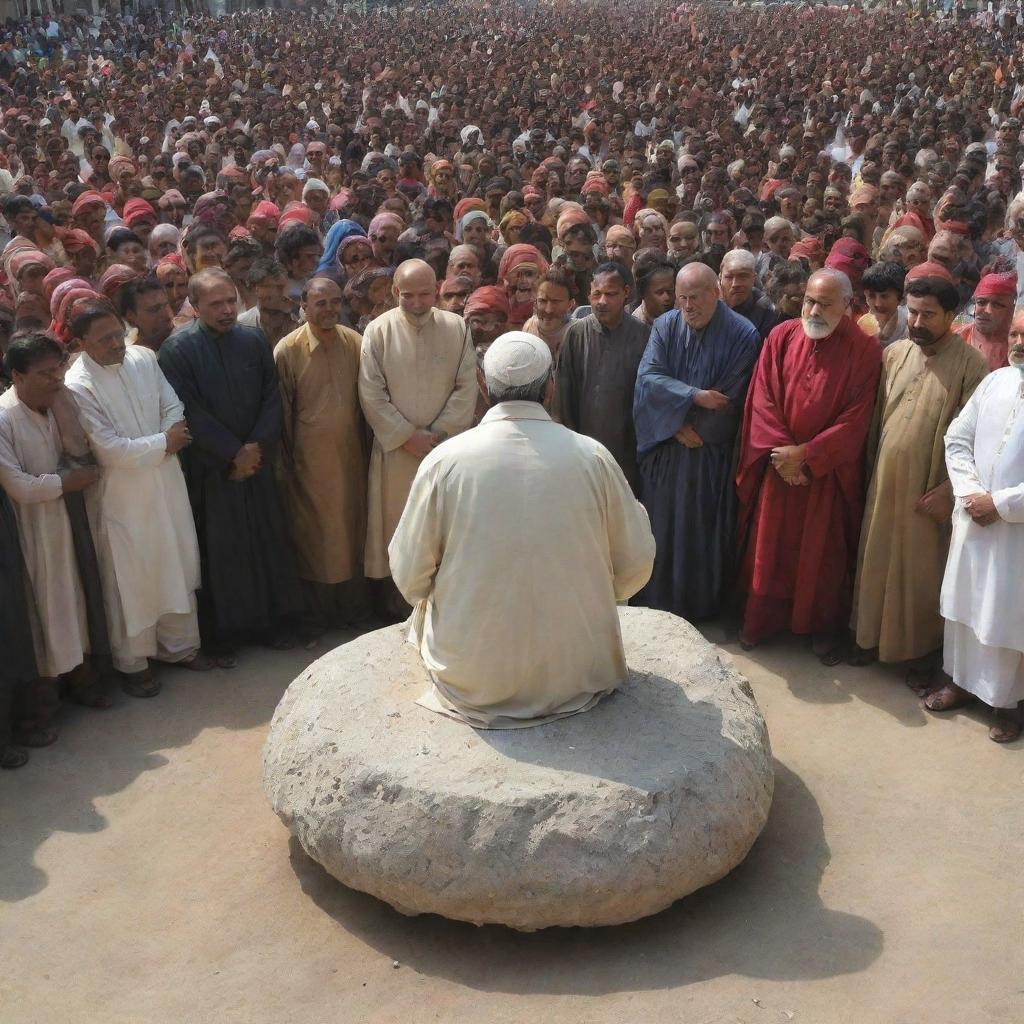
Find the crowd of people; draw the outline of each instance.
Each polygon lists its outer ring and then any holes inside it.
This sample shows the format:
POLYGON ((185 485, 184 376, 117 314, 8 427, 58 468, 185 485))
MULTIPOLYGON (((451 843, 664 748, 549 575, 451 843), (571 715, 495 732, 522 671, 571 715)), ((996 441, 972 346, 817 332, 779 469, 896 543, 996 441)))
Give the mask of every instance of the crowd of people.
POLYGON ((884 10, 593 0, 475 5, 444 0, 397 10, 249 11, 228 16, 50 17, 8 26, 0 52, 3 394, 0 398, 0 764, 20 766, 27 747, 51 744, 61 700, 108 708, 112 681, 137 698, 159 692, 154 661, 196 671, 234 666, 239 645, 311 643, 329 627, 409 614, 391 571, 388 550, 423 458, 487 414, 483 358, 499 336, 523 331, 548 345, 555 374, 542 414, 602 444, 647 512, 657 547, 652 576, 632 601, 702 621, 735 612, 746 648, 784 632, 808 635, 824 664, 904 663, 912 687, 936 713, 979 699, 995 710, 991 739, 1016 739, 1024 690, 1024 612, 1014 583, 1024 557, 1024 271, 1022 18, 1016 9, 926 15, 900 4, 884 10))

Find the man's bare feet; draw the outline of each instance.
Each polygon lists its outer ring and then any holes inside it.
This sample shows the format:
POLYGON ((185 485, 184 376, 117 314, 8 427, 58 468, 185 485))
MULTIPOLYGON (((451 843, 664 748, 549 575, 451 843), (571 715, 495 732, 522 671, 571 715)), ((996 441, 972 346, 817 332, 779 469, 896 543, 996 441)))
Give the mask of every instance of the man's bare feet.
POLYGON ((944 712, 956 709, 969 703, 972 698, 970 693, 951 681, 944 686, 927 695, 924 699, 925 706, 930 710, 936 712, 944 712))
POLYGON ((994 708, 994 721, 989 731, 989 738, 998 743, 1007 743, 1012 742, 1020 737, 1022 730, 1022 724, 1020 706, 1010 709, 994 708))

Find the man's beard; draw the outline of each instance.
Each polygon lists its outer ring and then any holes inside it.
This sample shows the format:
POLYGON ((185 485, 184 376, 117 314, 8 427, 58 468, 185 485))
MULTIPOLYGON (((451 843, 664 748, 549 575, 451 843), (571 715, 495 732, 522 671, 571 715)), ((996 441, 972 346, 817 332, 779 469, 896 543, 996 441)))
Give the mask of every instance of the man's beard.
POLYGON ((428 321, 432 313, 432 308, 422 313, 417 313, 404 309, 403 310, 404 315, 408 318, 411 323, 418 327, 424 326, 428 321))
POLYGON ((830 324, 825 320, 821 318, 801 317, 803 329, 806 335, 813 340, 821 340, 829 336, 834 331, 834 326, 830 324))
POLYGON ((1008 352, 1008 359, 1010 366, 1016 368, 1024 377, 1024 345, 1015 345, 1010 348, 1008 352))

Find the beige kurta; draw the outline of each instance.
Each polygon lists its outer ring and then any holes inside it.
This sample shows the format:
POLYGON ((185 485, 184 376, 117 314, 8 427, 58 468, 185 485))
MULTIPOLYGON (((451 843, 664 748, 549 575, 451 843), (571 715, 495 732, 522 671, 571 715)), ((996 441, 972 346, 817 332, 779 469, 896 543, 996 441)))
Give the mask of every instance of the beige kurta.
POLYGON ((434 682, 434 691, 420 702, 484 729, 537 725, 553 717, 585 710, 624 681, 627 673, 616 606, 637 592, 649 580, 656 548, 647 517, 612 455, 597 441, 556 424, 536 402, 504 402, 489 411, 478 427, 440 446, 423 460, 389 551, 395 585, 415 607, 412 637, 434 682))
POLYGON ((468 326, 458 315, 433 308, 424 326, 416 326, 398 307, 373 320, 364 331, 359 376, 359 398, 373 435, 369 473, 365 573, 371 579, 391 576, 387 548, 401 515, 414 477, 421 460, 401 448, 416 430, 429 430, 451 436, 471 427, 477 395, 476 359, 468 326))
POLYGON ((934 357, 925 357, 917 344, 907 338, 884 349, 882 374, 868 451, 875 453, 867 497, 860 544, 852 621, 860 648, 878 648, 880 661, 895 662, 917 659, 942 647, 943 621, 939 611, 939 597, 950 537, 949 523, 939 524, 913 508, 922 495, 948 481, 943 440, 946 430, 989 370, 983 356, 956 335, 934 357))
MULTIPOLYGON (((183 405, 161 371, 153 351, 138 345, 127 347, 122 364, 102 366, 84 352, 67 373, 66 383, 76 396, 81 418, 102 474, 96 490, 99 506, 96 543, 115 664, 123 671, 140 657, 155 657, 158 652, 156 634, 148 635, 165 616, 195 616, 194 594, 200 583, 199 553, 193 516, 178 456, 167 454, 165 430, 185 418, 183 405), (145 635, 145 643, 132 643, 145 635)), ((198 629, 190 629, 180 639, 189 654, 198 646, 198 629)))
POLYGON ((62 496, 64 491, 58 473, 63 455, 60 435, 52 411, 42 415, 21 404, 13 387, 0 396, 0 482, 14 505, 32 600, 29 601, 37 666, 42 677, 55 677, 80 665, 89 649, 86 609, 77 567, 70 523, 62 496))
POLYGON ((318 340, 307 324, 283 338, 274 350, 282 401, 282 423, 280 462, 287 511, 297 556, 299 578, 326 584, 339 584, 361 574, 366 528, 366 486, 367 468, 365 426, 359 403, 358 384, 361 338, 355 331, 338 325, 335 338, 325 342, 318 340))

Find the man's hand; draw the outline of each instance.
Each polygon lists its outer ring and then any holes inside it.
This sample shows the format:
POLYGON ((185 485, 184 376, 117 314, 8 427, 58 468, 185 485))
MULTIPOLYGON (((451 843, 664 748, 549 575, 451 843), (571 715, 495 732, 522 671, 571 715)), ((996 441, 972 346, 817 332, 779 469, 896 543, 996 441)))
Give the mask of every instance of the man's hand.
POLYGON ((674 435, 675 439, 681 444, 688 448, 698 448, 703 446, 703 439, 695 429, 689 424, 684 424, 674 435))
POLYGON ((926 516, 938 524, 949 523, 953 510, 953 501, 951 488, 948 483, 943 483, 924 494, 915 505, 915 512, 926 516))
POLYGON ((416 430, 402 446, 403 450, 419 459, 425 458, 440 441, 436 434, 426 430, 416 430))
POLYGON ((71 493, 81 491, 95 483, 100 478, 100 468, 95 465, 87 465, 68 470, 60 474, 63 493, 71 493))
POLYGON ((262 462, 262 453, 258 443, 247 443, 240 448, 231 464, 231 469, 228 475, 228 479, 237 482, 243 481, 258 472, 262 462))
POLYGON ((1000 517, 990 494, 984 492, 965 497, 963 505, 975 523, 980 526, 987 526, 996 522, 1000 517))
POLYGON ((726 395, 718 391, 712 390, 699 390, 692 401, 701 408, 712 411, 720 411, 726 408, 729 404, 730 400, 726 395))
POLYGON ((783 479, 789 484, 805 484, 810 480, 803 472, 804 461, 806 456, 806 445, 792 445, 773 449, 770 458, 772 465, 783 479))
POLYGON ((166 453, 173 455, 190 444, 192 439, 186 421, 182 420, 175 423, 165 432, 166 442, 166 453))

